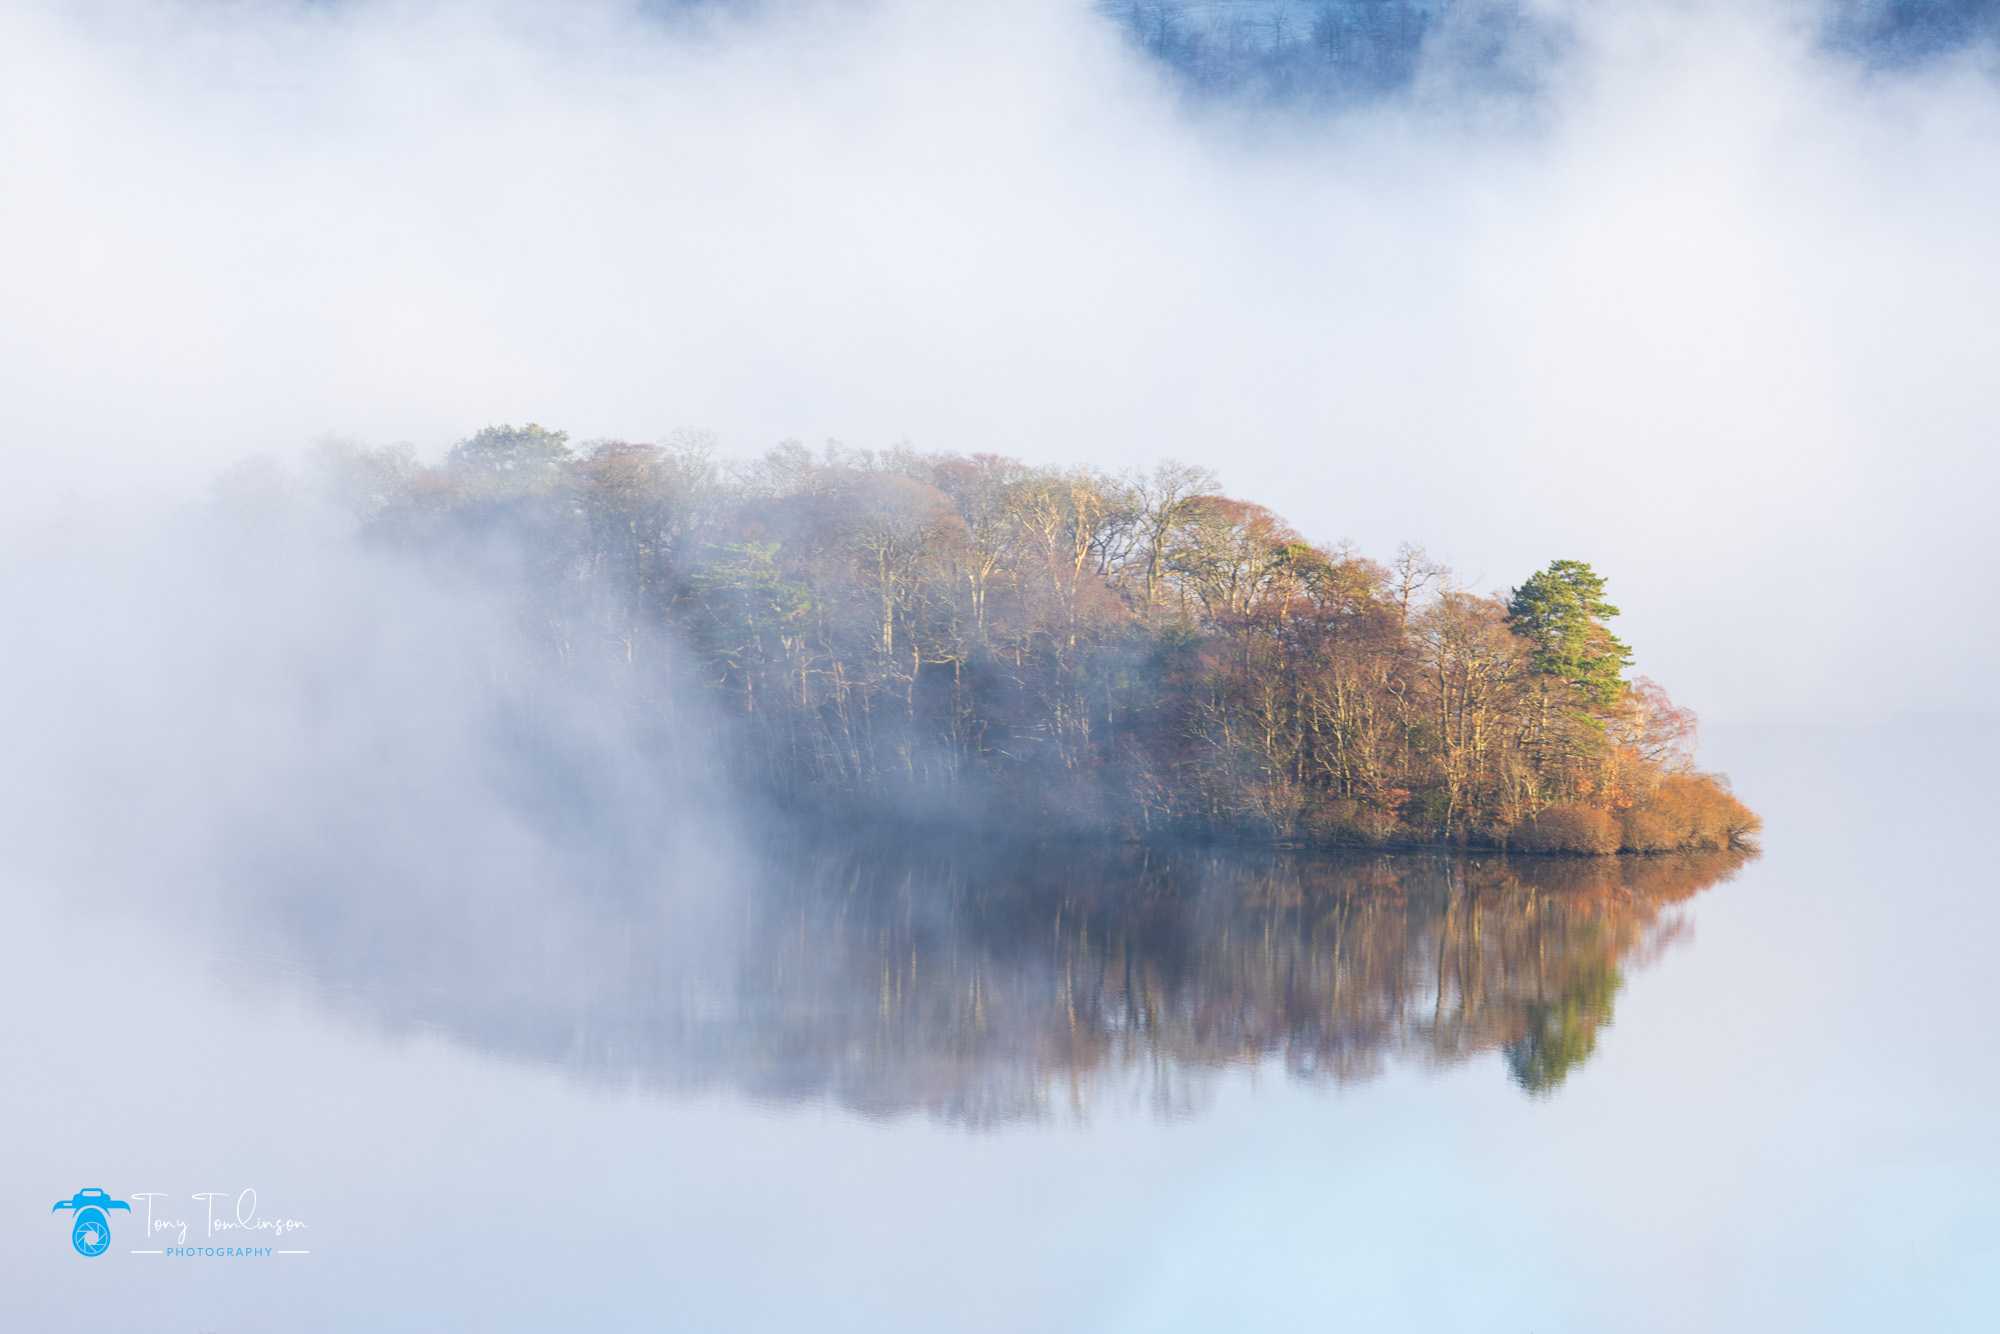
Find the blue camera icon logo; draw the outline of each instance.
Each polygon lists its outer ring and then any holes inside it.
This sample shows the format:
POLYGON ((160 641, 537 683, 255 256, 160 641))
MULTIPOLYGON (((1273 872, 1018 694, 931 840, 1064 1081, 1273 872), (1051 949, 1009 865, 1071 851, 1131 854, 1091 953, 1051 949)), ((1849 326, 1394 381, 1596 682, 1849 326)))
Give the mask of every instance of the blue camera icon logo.
POLYGON ((79 1254, 89 1257, 101 1255, 110 1245, 110 1230, 107 1211, 111 1209, 131 1210, 127 1202, 112 1198, 100 1188, 84 1188, 69 1199, 56 1202, 51 1211, 73 1210, 72 1243, 79 1254))

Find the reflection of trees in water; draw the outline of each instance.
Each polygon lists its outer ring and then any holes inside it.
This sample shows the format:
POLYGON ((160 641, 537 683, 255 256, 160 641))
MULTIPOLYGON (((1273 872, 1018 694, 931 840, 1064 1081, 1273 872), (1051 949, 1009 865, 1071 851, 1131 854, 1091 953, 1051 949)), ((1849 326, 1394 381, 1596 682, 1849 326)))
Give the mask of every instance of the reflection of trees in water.
POLYGON ((1552 1088, 1591 1053, 1627 967, 1647 961, 1685 928, 1676 904, 1735 869, 1728 855, 1579 861, 1398 855, 1341 858, 1123 850, 1088 854, 906 858, 895 872, 851 852, 823 856, 771 906, 740 982, 744 1001, 770 1018, 759 1030, 776 1041, 799 1094, 823 1088, 858 1106, 919 1106, 974 1119, 1034 1110, 1061 1096, 1082 1098, 1109 1073, 1142 1072, 1169 1098, 1186 1072, 1276 1060, 1300 1078, 1346 1080, 1371 1076, 1392 1056, 1443 1064, 1503 1048, 1517 1080, 1532 1091, 1552 1088))
POLYGON ((1733 872, 1741 857, 1723 853, 1577 860, 1398 854, 1335 857, 1229 851, 1067 847, 895 851, 845 847, 769 855, 755 883, 699 911, 588 893, 539 896, 471 921, 425 916, 411 895, 369 909, 367 926, 344 931, 325 894, 279 921, 299 963, 325 987, 401 1026, 426 1027, 501 1055, 560 1064, 592 1082, 680 1090, 719 1086, 774 1100, 823 1099, 874 1115, 917 1111, 975 1124, 1086 1111, 1108 1098, 1136 1098, 1168 1111, 1189 1105, 1211 1072, 1279 1062, 1296 1078, 1337 1082, 1369 1077, 1394 1058, 1441 1066, 1499 1049, 1524 1088, 1550 1090, 1591 1053, 1625 974, 1681 935, 1679 903, 1733 872))

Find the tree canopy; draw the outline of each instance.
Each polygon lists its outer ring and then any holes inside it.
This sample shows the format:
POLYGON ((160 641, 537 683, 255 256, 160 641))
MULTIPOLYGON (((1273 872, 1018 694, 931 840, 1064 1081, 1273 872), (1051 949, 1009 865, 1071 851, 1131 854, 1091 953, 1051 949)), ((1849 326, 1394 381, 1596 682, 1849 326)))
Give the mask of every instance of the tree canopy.
POLYGON ((562 431, 493 426, 456 445, 441 469, 422 468, 404 453, 336 447, 324 456, 328 494, 343 498, 372 540, 437 547, 471 534, 517 541, 524 640, 557 665, 600 660, 689 682, 712 700, 728 775, 802 807, 898 819, 915 811, 1121 835, 1173 832, 1326 844, 1466 843, 1586 853, 1742 844, 1757 824, 1721 781, 1691 769, 1694 718, 1649 681, 1626 681, 1631 651, 1606 628, 1605 580, 1582 561, 1557 559, 1499 600, 1468 588, 1411 545, 1385 566, 1342 544, 1312 543, 1266 507, 1226 496, 1206 469, 1170 462, 1142 474, 1031 466, 1001 456, 781 446, 752 461, 723 465, 705 437, 682 435, 659 445, 599 440, 572 451, 562 431))
POLYGON ((560 469, 572 459, 566 432, 549 430, 531 422, 519 428, 507 425, 489 426, 453 446, 448 456, 447 469, 462 478, 504 479, 520 489, 531 489, 556 477, 560 469))

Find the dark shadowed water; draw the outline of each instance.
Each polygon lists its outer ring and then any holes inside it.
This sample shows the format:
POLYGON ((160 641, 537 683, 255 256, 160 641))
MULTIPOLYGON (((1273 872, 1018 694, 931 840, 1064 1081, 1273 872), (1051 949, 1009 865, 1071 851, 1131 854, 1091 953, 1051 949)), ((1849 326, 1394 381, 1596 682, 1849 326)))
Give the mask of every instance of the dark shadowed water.
POLYGON ((252 856, 232 883, 132 885, 129 900, 79 895, 47 874, 6 884, 0 972, 6 1008, 0 1282, 8 1328, 184 1330, 480 1330, 1983 1329, 2000 1313, 2000 1038, 1989 754, 2000 733, 1984 723, 1853 734, 1747 729, 1714 737, 1706 755, 1767 818, 1766 856, 1585 862, 1434 855, 777 843, 742 859, 585 884, 465 886, 448 876, 398 879, 357 848, 252 856), (103 1255, 78 1254, 64 1201, 89 1186, 121 1199, 103 1255))

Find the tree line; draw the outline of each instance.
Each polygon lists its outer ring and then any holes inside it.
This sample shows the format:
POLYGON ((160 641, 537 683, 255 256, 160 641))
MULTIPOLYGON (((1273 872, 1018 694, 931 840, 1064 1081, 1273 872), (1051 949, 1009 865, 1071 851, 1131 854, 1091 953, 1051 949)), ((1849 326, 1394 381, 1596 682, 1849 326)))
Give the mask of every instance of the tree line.
POLYGON ((1225 496, 1208 470, 1171 461, 1144 473, 1032 466, 1002 456, 781 445, 748 463, 724 464, 708 437, 684 433, 658 446, 606 440, 575 449, 562 431, 489 426, 428 467, 406 449, 327 444, 317 457, 324 487, 369 541, 407 551, 501 559, 535 659, 553 670, 595 662, 692 683, 718 707, 714 751, 732 773, 794 809, 841 816, 1027 819, 1073 832, 1220 836, 1305 844, 1384 846, 1441 843, 1580 854, 1746 846, 1759 825, 1721 779, 1693 767, 1694 717, 1629 668, 1602 578, 1582 561, 1556 560, 1501 598, 1474 593, 1413 545, 1382 563, 1341 544, 1313 544, 1266 507, 1225 496))

